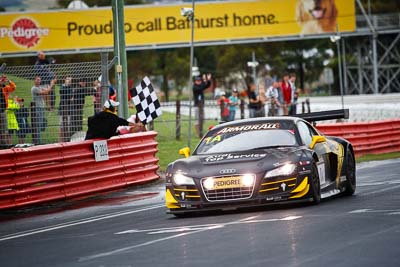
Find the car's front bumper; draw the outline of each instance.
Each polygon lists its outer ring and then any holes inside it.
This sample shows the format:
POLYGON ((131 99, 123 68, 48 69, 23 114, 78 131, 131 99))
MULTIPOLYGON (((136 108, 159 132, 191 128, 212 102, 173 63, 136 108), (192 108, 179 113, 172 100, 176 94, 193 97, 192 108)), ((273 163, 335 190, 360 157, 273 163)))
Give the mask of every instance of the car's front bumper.
POLYGON ((309 189, 310 191, 310 179, 308 175, 297 175, 295 178, 291 177, 278 177, 274 179, 258 179, 258 180, 252 194, 248 198, 238 199, 230 199, 218 201, 209 201, 198 183, 194 186, 185 186, 177 187, 172 184, 168 184, 166 188, 166 206, 169 210, 168 213, 177 214, 197 211, 228 210, 261 206, 280 203, 295 202, 302 202, 310 200, 309 189))

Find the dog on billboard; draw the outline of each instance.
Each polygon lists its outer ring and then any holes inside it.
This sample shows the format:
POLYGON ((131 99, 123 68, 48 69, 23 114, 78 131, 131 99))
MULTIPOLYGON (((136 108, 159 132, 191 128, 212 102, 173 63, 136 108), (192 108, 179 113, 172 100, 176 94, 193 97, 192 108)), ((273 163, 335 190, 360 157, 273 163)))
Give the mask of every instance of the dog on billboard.
POLYGON ((315 34, 327 32, 336 32, 336 21, 338 13, 334 0, 298 0, 296 8, 296 19, 301 26, 302 27, 301 34, 315 34))

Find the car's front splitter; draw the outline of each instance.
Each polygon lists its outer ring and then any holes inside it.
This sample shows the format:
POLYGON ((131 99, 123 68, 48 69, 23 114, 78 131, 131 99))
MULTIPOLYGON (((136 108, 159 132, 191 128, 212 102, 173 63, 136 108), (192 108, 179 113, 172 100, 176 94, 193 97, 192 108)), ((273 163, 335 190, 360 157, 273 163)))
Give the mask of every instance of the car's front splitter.
POLYGON ((266 206, 286 204, 294 203, 298 203, 311 202, 313 198, 290 199, 286 197, 278 197, 275 199, 270 200, 262 199, 255 199, 243 201, 227 202, 221 203, 203 204, 205 203, 199 204, 179 204, 184 206, 180 208, 175 208, 167 210, 167 214, 181 214, 197 212, 219 211, 240 210, 238 209, 254 208, 266 206))

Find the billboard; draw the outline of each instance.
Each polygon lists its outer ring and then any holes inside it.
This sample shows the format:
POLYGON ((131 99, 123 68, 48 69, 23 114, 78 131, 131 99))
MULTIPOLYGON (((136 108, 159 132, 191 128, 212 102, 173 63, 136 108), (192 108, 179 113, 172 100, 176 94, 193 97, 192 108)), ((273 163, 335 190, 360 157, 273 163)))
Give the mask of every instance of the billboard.
MULTIPOLYGON (((195 42, 210 42, 222 40, 234 40, 283 36, 317 34, 339 31, 344 32, 355 31, 355 1, 343 0, 260 0, 258 1, 219 2, 202 2, 196 4, 194 25, 195 31, 194 38, 195 42)), ((112 13, 111 8, 95 8, 83 10, 63 10, 28 13, 0 13, 0 54, 26 52, 44 50, 70 50, 102 48, 113 48, 113 30, 112 13)), ((188 4, 158 5, 124 6, 124 23, 126 46, 145 46, 190 43, 191 23, 179 13, 182 7, 192 7, 188 4)))

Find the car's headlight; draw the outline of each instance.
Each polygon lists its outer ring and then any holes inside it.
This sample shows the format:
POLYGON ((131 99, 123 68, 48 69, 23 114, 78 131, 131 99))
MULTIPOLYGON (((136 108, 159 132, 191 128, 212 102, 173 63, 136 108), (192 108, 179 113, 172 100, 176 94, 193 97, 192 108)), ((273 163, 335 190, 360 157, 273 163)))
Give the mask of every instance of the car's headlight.
POLYGON ((210 177, 211 178, 207 178, 205 181, 204 179, 203 186, 208 190, 210 190, 214 188, 214 179, 210 177))
POLYGON ((194 180, 190 177, 183 175, 185 174, 179 173, 175 173, 173 176, 173 180, 176 185, 194 185, 194 180))
POLYGON ((296 165, 292 163, 288 163, 284 165, 268 172, 265 174, 264 178, 267 178, 279 176, 286 176, 290 175, 295 171, 296 167, 296 165))
POLYGON ((253 185, 255 181, 255 176, 251 174, 246 174, 242 176, 242 181, 241 181, 243 186, 248 187, 254 186, 253 185))

